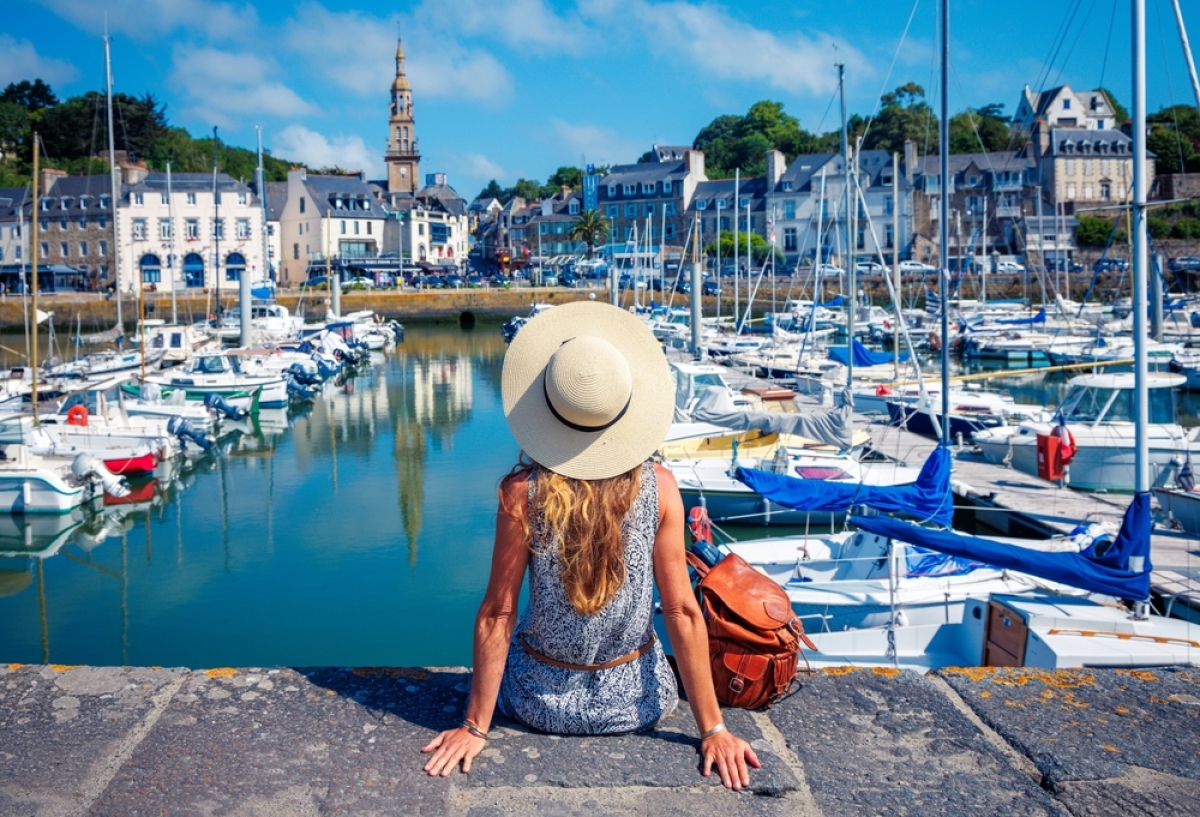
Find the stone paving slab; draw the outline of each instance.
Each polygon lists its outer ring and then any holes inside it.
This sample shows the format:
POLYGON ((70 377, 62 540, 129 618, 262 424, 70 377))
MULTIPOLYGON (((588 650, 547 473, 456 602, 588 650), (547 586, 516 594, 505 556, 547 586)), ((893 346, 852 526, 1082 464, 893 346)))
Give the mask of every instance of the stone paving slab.
POLYGON ((979 718, 1031 761, 1043 777, 1043 784, 1079 814, 1195 814, 1200 812, 1200 688, 1200 675, 1193 670, 1061 669, 952 668, 937 671, 979 718))
POLYGON ((802 681, 801 689, 768 713, 801 762, 810 792, 824 815, 854 817, 861 815, 1066 815, 1063 809, 1000 751, 931 680, 907 671, 846 669, 826 670, 802 681))
POLYGON ((0 665, 0 815, 64 814, 85 807, 100 793, 122 759, 136 743, 139 727, 155 707, 156 697, 185 676, 184 670, 102 668, 51 666, 0 665))

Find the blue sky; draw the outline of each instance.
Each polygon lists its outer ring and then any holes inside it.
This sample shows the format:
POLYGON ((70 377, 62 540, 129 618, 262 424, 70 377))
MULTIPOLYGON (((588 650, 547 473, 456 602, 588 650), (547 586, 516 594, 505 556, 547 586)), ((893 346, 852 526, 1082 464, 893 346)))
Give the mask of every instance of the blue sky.
MULTIPOLYGON (((117 90, 140 95, 148 90, 167 104, 169 118, 200 136, 218 124, 226 141, 252 148, 258 124, 271 151, 312 164, 363 167, 374 177, 382 175, 387 103, 397 31, 404 36, 425 172, 440 171, 469 199, 492 177, 507 185, 522 176, 544 180, 559 164, 632 162, 652 144, 686 144, 713 116, 743 112, 758 99, 777 99, 809 129, 832 130, 837 118, 835 61, 846 63, 849 110, 871 113, 881 91, 911 80, 935 91, 935 0, 839 0, 835 2, 701 2, 697 0, 429 0, 389 3, 362 0, 240 3, 209 0, 9 0, 0 39, 0 84, 41 75, 63 96, 103 87, 102 34, 107 13, 117 90)), ((1129 106, 1129 0, 1046 0, 1036 6, 964 0, 953 3, 951 109, 1001 102, 1011 115, 1023 86, 1092 88, 1102 82, 1129 106)), ((1147 0, 1150 110, 1174 103, 1193 103, 1169 0, 1147 0)), ((1200 43, 1200 6, 1184 2, 1191 41, 1200 43)))

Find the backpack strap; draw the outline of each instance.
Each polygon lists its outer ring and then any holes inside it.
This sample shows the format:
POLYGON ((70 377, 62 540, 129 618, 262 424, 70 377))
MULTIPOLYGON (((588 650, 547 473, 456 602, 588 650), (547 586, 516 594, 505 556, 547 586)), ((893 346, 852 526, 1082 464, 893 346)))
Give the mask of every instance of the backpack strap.
POLYGON ((685 549, 685 557, 689 565, 699 576, 702 580, 709 573, 710 567, 694 553, 691 550, 685 549))

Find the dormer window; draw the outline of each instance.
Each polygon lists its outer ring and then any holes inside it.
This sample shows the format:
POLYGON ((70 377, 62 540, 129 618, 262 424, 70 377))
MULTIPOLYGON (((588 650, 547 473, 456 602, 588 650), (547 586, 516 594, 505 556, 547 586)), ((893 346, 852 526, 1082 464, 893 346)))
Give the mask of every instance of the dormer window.
POLYGON ((70 199, 67 197, 62 197, 60 200, 60 209, 65 211, 69 209, 70 203, 70 199))
POLYGON ((370 210, 370 200, 365 198, 361 202, 363 210, 370 210))
POLYGON ((107 209, 109 202, 109 197, 105 195, 100 195, 98 201, 98 205, 100 209, 107 209))
POLYGON ((707 206, 707 200, 697 200, 696 205, 697 210, 702 210, 700 211, 706 210, 707 206))
POLYGON ((742 197, 739 201, 739 207, 744 209, 749 206, 750 200, 748 197, 742 197))
POLYGON ((650 195, 654 194, 655 190, 655 183, 651 182, 649 183, 643 182, 641 186, 642 192, 645 195, 650 195))
POLYGON ((81 195, 79 198, 79 205, 80 209, 87 209, 89 197, 86 195, 81 195))
POLYGON ((662 190, 664 194, 670 194, 672 191, 672 184, 671 180, 667 179, 662 181, 662 190))
POLYGON ((789 180, 782 182, 782 190, 785 192, 789 192, 793 191, 793 182, 789 180))
POLYGON ((723 197, 715 199, 715 205, 717 209, 726 209, 727 207, 726 199, 723 197))
POLYGON ((49 211, 51 206, 51 200, 47 198, 43 198, 41 201, 41 209, 44 211, 49 211))
POLYGON ((1075 145, 1071 141, 1067 141, 1062 144, 1064 153, 1069 154, 1073 154, 1075 151, 1075 145))
POLYGON ((570 215, 578 215, 580 211, 579 202, 577 199, 572 199, 569 204, 569 211, 570 215))
POLYGON ((1082 149, 1085 154, 1092 154, 1092 142, 1084 142, 1080 144, 1082 149))
POLYGON ((607 187, 607 194, 609 198, 615 198, 617 194, 617 186, 613 184, 609 184, 607 187))
POLYGON ((627 196, 632 196, 636 194, 636 184, 627 184, 623 185, 623 194, 627 196))

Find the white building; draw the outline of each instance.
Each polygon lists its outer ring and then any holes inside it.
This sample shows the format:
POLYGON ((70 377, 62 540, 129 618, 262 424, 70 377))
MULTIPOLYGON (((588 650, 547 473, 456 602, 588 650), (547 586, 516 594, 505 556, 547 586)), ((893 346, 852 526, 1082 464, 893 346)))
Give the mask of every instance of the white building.
POLYGON ((30 187, 0 189, 0 267, 9 267, 18 266, 27 261, 29 233, 30 187))
POLYGON ((123 292, 134 292, 138 281, 149 290, 164 291, 236 286, 242 274, 249 274, 252 281, 265 277, 262 234, 264 228, 261 204, 248 186, 222 173, 217 176, 215 197, 213 175, 202 173, 173 173, 169 200, 166 173, 147 173, 124 184, 117 215, 119 246, 119 285, 123 292))
POLYGON ((1051 128, 1081 128, 1089 130, 1111 130, 1124 124, 1116 121, 1116 115, 1106 95, 1100 90, 1076 92, 1067 84, 1041 92, 1034 92, 1026 85, 1018 102, 1012 125, 1014 132, 1027 133, 1032 131, 1034 122, 1040 118, 1051 128))
POLYGON ((281 272, 277 281, 286 286, 295 286, 308 279, 310 265, 319 266, 327 262, 336 269, 342 260, 374 258, 384 251, 384 227, 389 213, 378 197, 377 189, 368 184, 361 175, 341 176, 310 175, 302 168, 289 170, 286 199, 281 212, 278 232, 282 255, 281 272))

